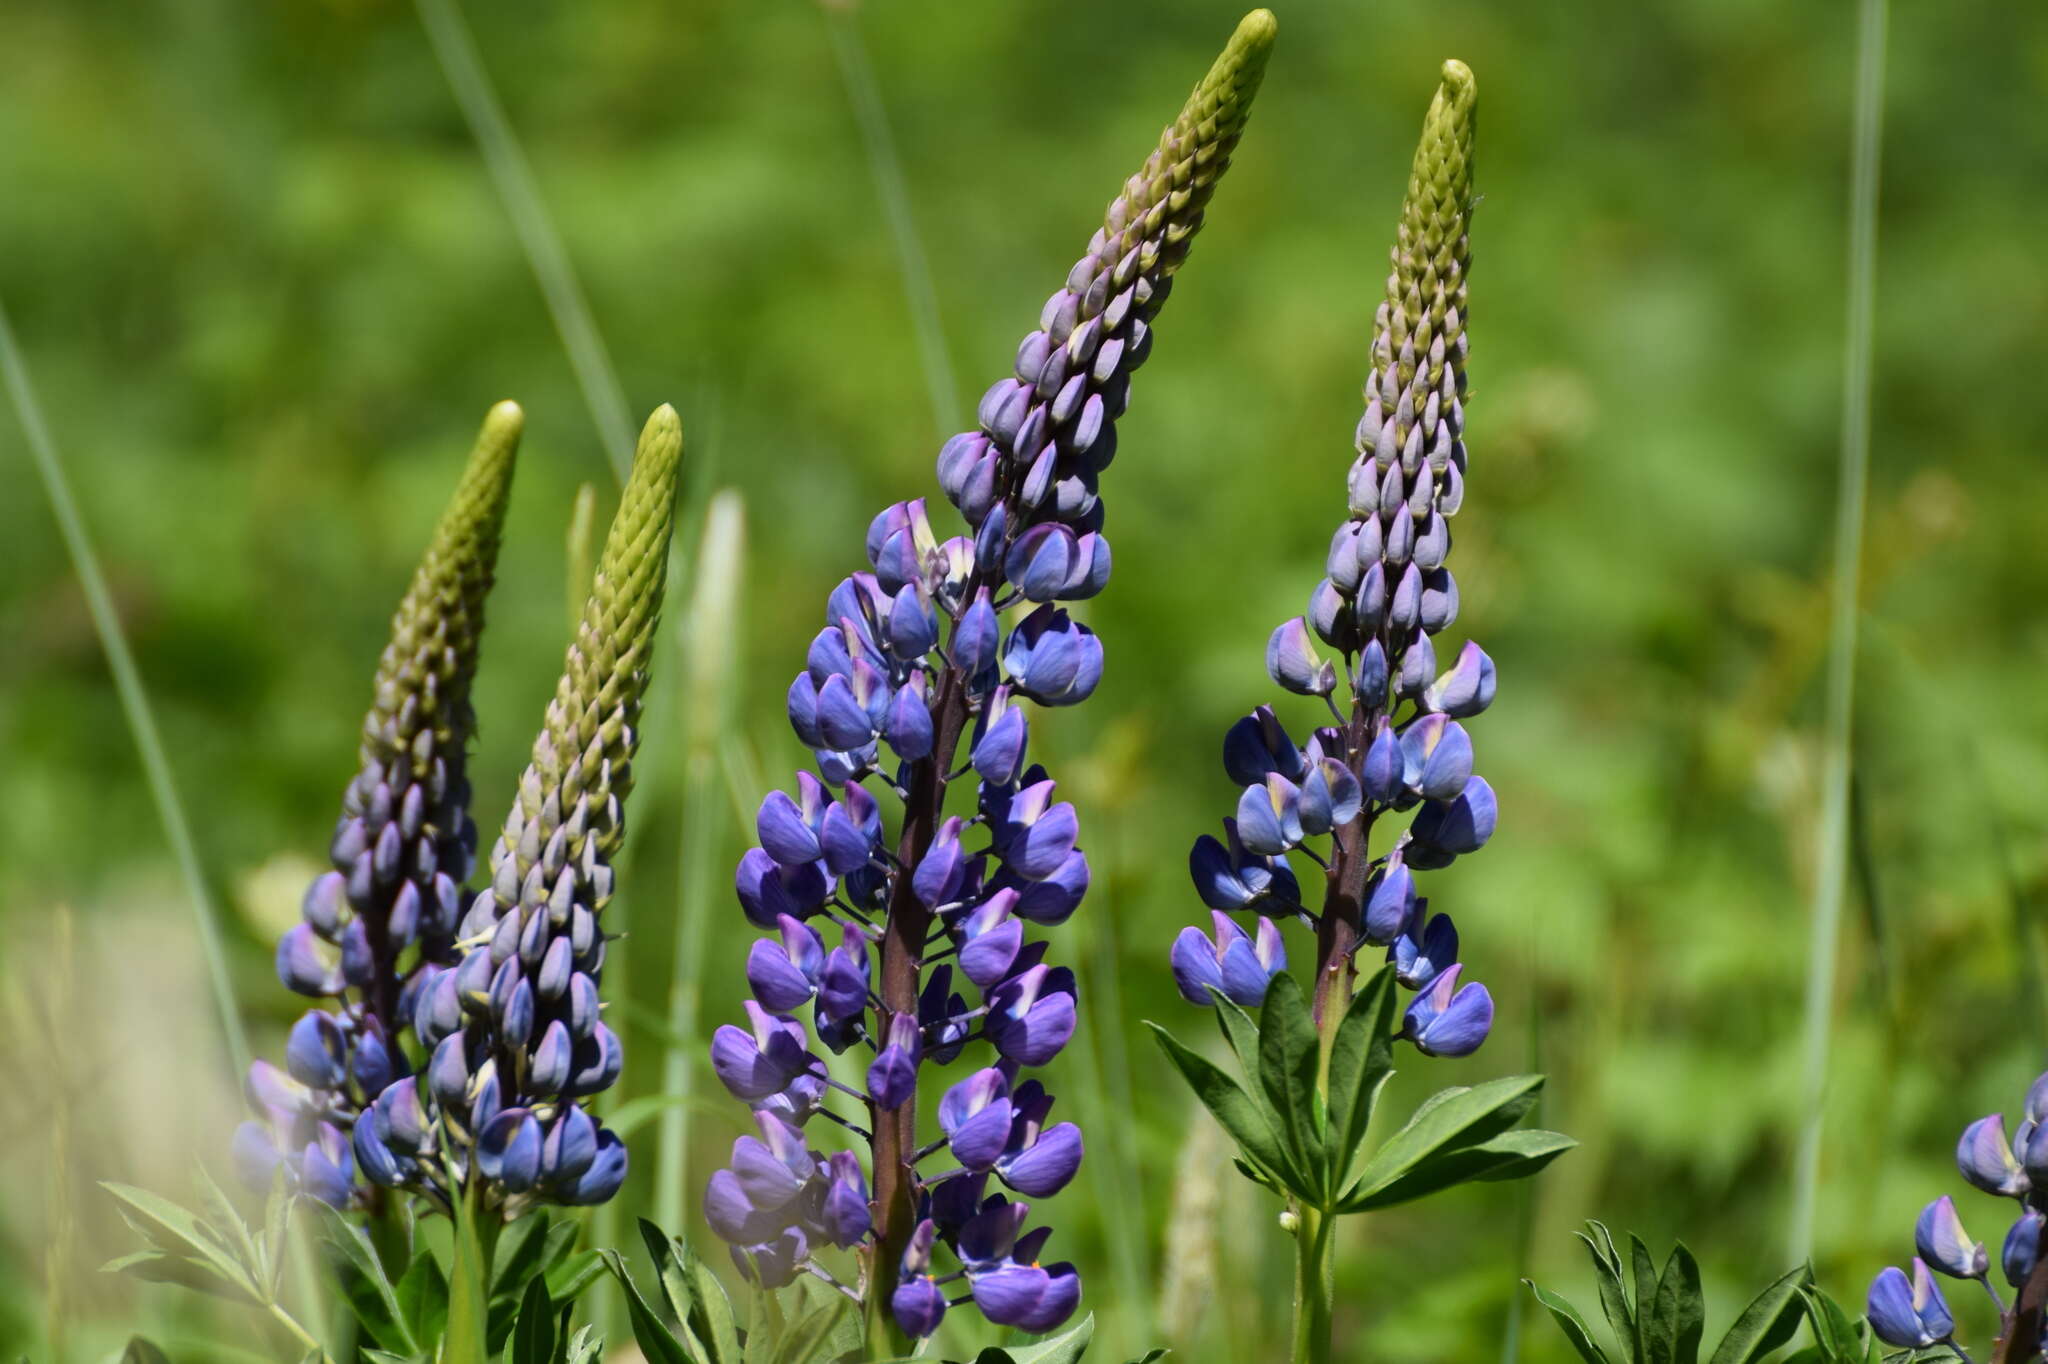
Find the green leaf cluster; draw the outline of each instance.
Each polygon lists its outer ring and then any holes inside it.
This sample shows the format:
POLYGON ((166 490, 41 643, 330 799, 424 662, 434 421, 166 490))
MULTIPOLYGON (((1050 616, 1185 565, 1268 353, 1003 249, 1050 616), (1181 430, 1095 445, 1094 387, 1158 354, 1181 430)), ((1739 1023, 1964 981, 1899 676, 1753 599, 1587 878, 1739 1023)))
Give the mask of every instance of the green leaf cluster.
MULTIPOLYGON (((1569 1301, 1531 1283, 1532 1290, 1586 1364, 1699 1364, 1703 1347, 1705 1307, 1697 1261, 1682 1242, 1674 1247, 1660 1273, 1642 1239, 1631 1234, 1627 1270, 1608 1228, 1593 1220, 1579 1236, 1589 1250, 1598 1283, 1601 1307, 1616 1348, 1612 1354, 1596 1338, 1592 1327, 1569 1301)), ((1810 1328, 1812 1342, 1786 1357, 1786 1364, 1894 1364, 1959 1359, 1951 1348, 1883 1354, 1862 1318, 1854 1317, 1814 1285, 1810 1266, 1803 1265, 1785 1273, 1757 1294, 1735 1319, 1708 1358, 1708 1364, 1758 1364, 1792 1342, 1803 1322, 1810 1328)))
POLYGON ((1529 1074, 1441 1091, 1422 1103, 1398 1131, 1367 1156, 1366 1138, 1378 1096, 1393 1072, 1392 1049, 1397 1035, 1394 971, 1385 967, 1352 999, 1330 1042, 1327 1077, 1320 1076, 1320 1041, 1304 992, 1291 975, 1275 975, 1257 1019, 1219 995, 1214 1004, 1223 1035, 1251 1084, 1242 1083, 1155 1024, 1150 1025, 1167 1056, 1239 1147, 1236 1165, 1250 1179, 1325 1213, 1359 1213, 1404 1203, 1461 1183, 1527 1178, 1576 1143, 1559 1133, 1515 1127, 1534 1105, 1544 1078, 1529 1074))
POLYGON ((858 1359, 862 1350, 859 1321, 847 1296, 810 1278, 784 1289, 752 1293, 748 1324, 742 1329, 731 1301, 718 1279, 684 1239, 669 1236, 647 1219, 638 1220, 639 1231, 654 1266, 660 1288, 659 1305, 649 1302, 616 1250, 600 1250, 603 1262, 624 1288, 632 1333, 649 1364, 811 1364, 815 1361, 858 1359))

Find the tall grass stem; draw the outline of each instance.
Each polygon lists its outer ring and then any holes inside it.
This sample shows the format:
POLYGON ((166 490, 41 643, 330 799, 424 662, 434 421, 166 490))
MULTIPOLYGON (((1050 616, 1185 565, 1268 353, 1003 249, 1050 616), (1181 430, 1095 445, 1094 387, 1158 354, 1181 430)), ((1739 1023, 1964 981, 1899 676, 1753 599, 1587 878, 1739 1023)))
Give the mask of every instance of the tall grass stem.
POLYGON ((224 1040, 237 1082, 251 1060, 247 1036, 235 1003, 224 946, 221 911, 209 885, 145 685, 137 667, 98 558, 75 499, 4 306, 0 302, 0 369, 79 582, 127 723, 141 759, 149 790, 187 891, 203 961, 224 1040))
POLYGON ((1843 398, 1822 761, 1821 800, 1805 1004, 1802 1115, 1797 1147, 1787 1260, 1796 1263, 1809 1259, 1813 1249, 1841 915, 1847 874, 1854 691, 1863 533, 1869 460, 1878 200, 1888 14, 1888 0, 1860 0, 1850 194, 1843 398))
POLYGON ((853 8, 824 4, 822 8, 833 52, 848 94, 877 193, 889 222, 931 406, 936 436, 944 437, 955 429, 957 396, 936 293, 882 97, 853 8))
POLYGON ((528 161, 494 91, 471 34, 455 0, 415 0, 437 60, 468 123, 554 321, 613 470, 623 485, 629 471, 636 430, 622 387, 570 261, 536 185, 528 161))
POLYGON ((689 1102, 694 1090, 696 1052, 681 1044, 696 1036, 706 922, 719 898, 720 842, 727 825, 719 743, 730 728, 734 704, 735 640, 744 572, 745 512, 741 495, 727 488, 712 495, 706 507, 684 628, 678 635, 683 655, 682 717, 684 765, 683 813, 674 952, 669 988, 661 1091, 678 1101, 663 1111, 658 1134, 655 1203, 658 1224, 671 1230, 682 1227, 689 1170, 689 1102))

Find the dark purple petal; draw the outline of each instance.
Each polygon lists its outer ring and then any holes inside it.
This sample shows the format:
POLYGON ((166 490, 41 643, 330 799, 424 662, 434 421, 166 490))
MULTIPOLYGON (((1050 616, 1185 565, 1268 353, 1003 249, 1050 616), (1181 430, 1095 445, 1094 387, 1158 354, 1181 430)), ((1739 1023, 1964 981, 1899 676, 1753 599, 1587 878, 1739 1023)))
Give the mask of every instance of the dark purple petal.
POLYGON ((996 1165, 997 1174, 1009 1187, 1029 1197, 1048 1197, 1060 1191, 1077 1173, 1083 1157, 1083 1143, 1080 1129, 1072 1122, 1062 1122, 1040 1132, 1034 1142, 1013 1154, 1005 1155, 996 1165))
POLYGON ((937 1332, 947 1310, 948 1300, 944 1290, 937 1285, 929 1275, 921 1275, 900 1281, 891 1298, 891 1312, 899 1327, 910 1337, 921 1339, 937 1332))

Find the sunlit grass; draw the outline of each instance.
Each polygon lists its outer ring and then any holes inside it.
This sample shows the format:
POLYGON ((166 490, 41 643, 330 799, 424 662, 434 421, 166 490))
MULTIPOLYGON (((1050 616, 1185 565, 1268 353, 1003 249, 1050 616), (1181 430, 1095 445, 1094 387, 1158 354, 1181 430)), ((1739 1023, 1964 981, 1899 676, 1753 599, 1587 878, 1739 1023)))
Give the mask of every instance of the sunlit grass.
POLYGON ((72 491, 60 452, 50 431, 4 306, 0 301, 0 370, 78 580, 165 834, 183 879, 229 1062, 237 1076, 248 1067, 250 1049, 232 989, 223 943, 221 910, 210 887, 144 681, 135 662, 97 554, 72 491))
POLYGON ((745 581, 745 508, 738 493, 726 489, 710 498, 703 522, 689 603, 678 634, 684 665, 682 700, 683 831, 680 842, 679 899, 668 991, 661 1093, 674 1101, 663 1112, 657 1137, 655 1219, 666 1229, 682 1228, 689 1171, 690 1104, 700 1048, 695 1045, 707 922, 725 868, 719 855, 727 826, 719 743, 732 727, 736 670, 731 646, 745 581))
POLYGON ((852 7, 821 5, 833 51, 853 109, 872 178, 889 223, 931 407, 935 433, 940 438, 955 430, 957 397, 938 302, 883 99, 852 7))
POLYGON ((493 89, 470 32, 454 0, 417 0, 417 7, 437 59, 469 125, 559 333, 610 464, 623 484, 634 448, 635 428, 623 390, 574 270, 534 180, 529 163, 493 89))
POLYGON ((1795 1263, 1811 1257, 1819 1180, 1841 916, 1849 859, 1852 741, 1862 551, 1869 463, 1877 218, 1888 0, 1862 0, 1858 14, 1857 75, 1853 125, 1843 395, 1822 762, 1822 787, 1804 1015, 1803 1113, 1793 1176, 1793 1202, 1788 1234, 1788 1258, 1795 1263))

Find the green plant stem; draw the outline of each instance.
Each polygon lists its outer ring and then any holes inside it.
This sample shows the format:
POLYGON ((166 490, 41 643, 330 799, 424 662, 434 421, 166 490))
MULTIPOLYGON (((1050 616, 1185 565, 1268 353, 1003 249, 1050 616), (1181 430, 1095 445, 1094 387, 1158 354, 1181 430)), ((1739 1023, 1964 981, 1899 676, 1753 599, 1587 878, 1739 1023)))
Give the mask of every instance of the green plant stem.
POLYGON ((1332 1313, 1334 1294, 1334 1234, 1337 1217, 1297 1203, 1295 1301, 1295 1326, 1292 1359, 1295 1364, 1326 1364, 1331 1357, 1332 1313))
POLYGON ((237 1082, 251 1060, 249 1046, 231 986, 218 907, 210 889, 145 686, 131 652, 96 553, 75 500, 4 307, 0 303, 0 369, 79 582, 166 837, 184 882, 221 1030, 237 1082))
POLYGON ((879 1293, 869 1292, 869 1299, 865 1305, 866 1321, 867 1357, 876 1360, 895 1360, 909 1357, 916 1345, 899 1329, 888 1304, 879 1293))
POLYGON ((488 1309, 490 1279, 495 1245, 502 1226, 495 1215, 487 1215, 481 1210, 479 1188, 473 1181, 466 1186, 457 1207, 450 1302, 442 1364, 489 1364, 488 1309))
POLYGON ((1860 0, 1853 139, 1842 422, 1823 749, 1822 794, 1805 1002, 1803 1112, 1797 1152, 1788 1258, 1795 1263, 1811 1257, 1816 1208, 1842 902, 1846 880, 1854 692, 1863 532, 1869 459, 1877 216, 1888 0, 1860 0))
POLYGON ((269 1315, 292 1334, 307 1350, 317 1352, 319 1359, 324 1363, 331 1358, 323 1345, 312 1335, 288 1312, 279 1303, 272 1301, 268 1308, 269 1315))
POLYGON ((554 321, 613 470, 623 485, 629 471, 635 442, 634 426, 624 394, 573 268, 534 181, 531 168, 492 87, 467 25, 453 0, 416 0, 416 6, 437 60, 468 123, 554 321))

